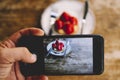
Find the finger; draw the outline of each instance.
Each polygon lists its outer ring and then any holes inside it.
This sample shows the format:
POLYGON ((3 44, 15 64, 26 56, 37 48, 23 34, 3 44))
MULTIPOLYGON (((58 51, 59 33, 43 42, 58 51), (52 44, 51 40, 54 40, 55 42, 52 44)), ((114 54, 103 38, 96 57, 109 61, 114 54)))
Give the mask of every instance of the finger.
POLYGON ((14 67, 15 64, 13 64, 11 68, 10 72, 6 79, 7 80, 16 80, 15 68, 14 67))
POLYGON ((44 75, 42 75, 41 77, 40 75, 40 80, 48 80, 48 77, 44 75))
POLYGON ((36 61, 36 55, 35 54, 31 54, 28 50, 27 48, 23 47, 19 47, 17 48, 4 48, 1 50, 0 51, 1 51, 0 54, 1 52, 0 56, 1 60, 0 61, 2 63, 12 63, 18 61, 22 61, 28 63, 32 63, 36 61))
POLYGON ((0 47, 3 48, 10 48, 15 47, 15 44, 9 39, 6 40, 1 42, 0 43, 0 47))
POLYGON ((15 73, 17 73, 16 76, 18 80, 25 80, 25 78, 20 71, 20 67, 18 62, 15 62, 15 73))
POLYGON ((32 76, 32 80, 41 80, 40 77, 41 76, 32 76))
POLYGON ((28 78, 27 76, 25 80, 32 80, 32 77, 30 75, 28 78))
POLYGON ((40 76, 35 76, 27 77, 27 80, 48 80, 48 77, 44 75, 40 76))
POLYGON ((38 28, 27 28, 23 29, 15 33, 11 36, 8 38, 11 40, 15 43, 17 43, 17 41, 21 36, 26 35, 32 35, 39 36, 43 36, 44 34, 43 30, 42 30, 38 28))

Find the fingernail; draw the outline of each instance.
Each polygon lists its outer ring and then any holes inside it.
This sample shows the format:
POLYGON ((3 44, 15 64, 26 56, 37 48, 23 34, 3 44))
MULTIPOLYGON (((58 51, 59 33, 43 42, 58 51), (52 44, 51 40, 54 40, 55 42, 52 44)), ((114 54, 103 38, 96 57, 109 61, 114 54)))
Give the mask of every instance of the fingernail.
POLYGON ((36 54, 32 54, 32 58, 31 56, 32 61, 36 62, 37 60, 37 55, 36 54))

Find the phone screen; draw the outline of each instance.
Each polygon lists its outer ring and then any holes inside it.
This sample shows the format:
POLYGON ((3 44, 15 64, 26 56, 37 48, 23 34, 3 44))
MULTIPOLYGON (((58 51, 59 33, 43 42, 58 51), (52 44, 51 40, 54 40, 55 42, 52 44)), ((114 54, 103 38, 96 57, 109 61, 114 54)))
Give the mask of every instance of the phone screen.
POLYGON ((87 37, 75 38, 77 37, 69 38, 52 38, 48 37, 50 38, 44 38, 43 41, 44 46, 43 46, 45 50, 45 56, 44 60, 45 66, 45 74, 57 75, 58 74, 93 74, 93 38, 91 37, 87 37))

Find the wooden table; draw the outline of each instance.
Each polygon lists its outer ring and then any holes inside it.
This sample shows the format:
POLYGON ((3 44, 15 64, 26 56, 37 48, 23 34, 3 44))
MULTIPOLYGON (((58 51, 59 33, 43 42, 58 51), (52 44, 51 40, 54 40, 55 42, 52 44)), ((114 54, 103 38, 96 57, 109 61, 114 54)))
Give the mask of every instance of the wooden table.
MULTIPOLYGON (((93 34, 99 34, 103 36, 105 40, 105 69, 103 74, 98 76, 59 76, 49 76, 49 80, 89 80, 87 79, 96 80, 120 80, 120 55, 119 57, 120 49, 120 4, 119 6, 120 0, 90 0, 91 4, 91 7, 94 12, 96 19, 96 26, 95 30, 93 34)), ((0 0, 0 40, 2 40, 9 36, 13 33, 22 28, 31 27, 40 27, 40 21, 41 15, 45 8, 49 6, 52 3, 56 1, 57 0, 34 0, 36 1, 30 0, 0 0)), ((79 0, 82 1, 84 0, 79 0)))

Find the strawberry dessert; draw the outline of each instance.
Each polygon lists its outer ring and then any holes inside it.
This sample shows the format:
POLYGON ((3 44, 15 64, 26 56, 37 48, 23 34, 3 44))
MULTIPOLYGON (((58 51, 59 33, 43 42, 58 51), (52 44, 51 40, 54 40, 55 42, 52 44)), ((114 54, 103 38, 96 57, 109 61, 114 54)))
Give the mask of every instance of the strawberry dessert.
POLYGON ((64 44, 58 40, 56 40, 55 43, 52 44, 52 49, 56 51, 63 51, 64 47, 64 44))
POLYGON ((65 34, 68 35, 74 34, 78 32, 78 23, 77 18, 74 17, 65 12, 63 12, 61 16, 55 21, 54 28, 57 33, 65 35, 65 34))

